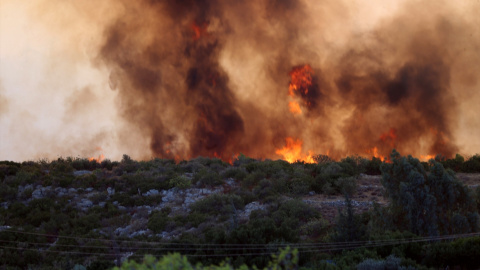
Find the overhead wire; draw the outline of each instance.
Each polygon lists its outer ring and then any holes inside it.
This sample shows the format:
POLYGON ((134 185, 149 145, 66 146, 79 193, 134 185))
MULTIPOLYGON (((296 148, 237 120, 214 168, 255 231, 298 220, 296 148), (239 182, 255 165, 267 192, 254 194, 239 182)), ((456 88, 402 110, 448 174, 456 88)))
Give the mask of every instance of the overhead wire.
MULTIPOLYGON (((248 244, 233 244, 237 246, 225 246, 225 244, 194 244, 188 244, 155 242, 165 247, 153 247, 119 246, 123 253, 132 253, 136 251, 167 252, 174 252, 178 251, 191 252, 206 252, 211 251, 218 252, 225 251, 225 252, 214 254, 183 254, 188 257, 221 257, 244 256, 260 256, 269 255, 275 252, 260 252, 259 249, 268 250, 272 250, 288 246, 292 248, 298 249, 299 253, 326 252, 336 251, 346 249, 367 248, 423 242, 431 242, 445 240, 450 240, 468 237, 480 236, 480 233, 471 233, 467 234, 459 234, 428 237, 403 238, 399 239, 389 239, 358 241, 344 242, 323 243, 319 242, 315 243, 293 243, 271 244, 256 244, 252 246, 248 244), (169 247, 168 244, 178 244, 173 247, 169 247), (183 245, 183 247, 178 247, 178 245, 183 245), (248 252, 243 253, 240 250, 248 252)), ((107 247, 87 245, 73 245, 41 243, 35 242, 16 241, 0 240, 2 243, 49 246, 48 248, 54 247, 85 249, 110 249, 113 247, 107 247)), ((0 246, 0 248, 22 250, 33 250, 43 252, 50 252, 84 255, 118 256, 118 253, 110 253, 63 250, 41 249, 33 249, 26 247, 0 246)), ((56 236, 59 238, 89 240, 106 240, 115 242, 116 240, 112 239, 90 238, 67 236, 56 236)), ((12 233, 41 235, 46 236, 53 236, 46 234, 35 233, 16 231, 7 231, 12 233)), ((123 241, 123 242, 150 244, 153 242, 143 241, 123 241)), ((143 254, 133 254, 127 257, 135 257, 144 256, 143 254)))

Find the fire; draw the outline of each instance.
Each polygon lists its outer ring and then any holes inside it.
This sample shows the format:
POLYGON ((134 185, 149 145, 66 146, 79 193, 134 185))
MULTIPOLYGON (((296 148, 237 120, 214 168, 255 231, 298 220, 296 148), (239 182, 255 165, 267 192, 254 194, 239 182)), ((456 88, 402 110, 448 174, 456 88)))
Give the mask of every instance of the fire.
POLYGON ((302 114, 302 111, 298 102, 294 101, 290 101, 289 104, 289 109, 291 113, 295 115, 300 114, 302 114))
MULTIPOLYGON (((313 69, 307 63, 307 65, 295 67, 289 73, 291 80, 289 84, 289 90, 288 95, 293 99, 295 99, 295 92, 299 92, 299 93, 304 95, 308 94, 309 88, 312 84, 313 69)), ((293 115, 297 115, 302 113, 300 105, 297 101, 294 100, 289 102, 288 107, 289 105, 289 110, 293 115)), ((306 102, 307 107, 311 105, 306 102)))
POLYGON ((228 162, 230 165, 233 165, 234 160, 235 160, 241 155, 237 153, 237 154, 232 155, 229 159, 228 162))
POLYGON ((294 67, 290 73, 289 74, 291 77, 291 81, 289 85, 289 95, 293 97, 295 92, 295 91, 299 91, 304 92, 302 93, 306 95, 308 93, 308 89, 312 84, 313 69, 312 69, 310 65, 307 64, 303 66, 294 67))
MULTIPOLYGON (((90 161, 95 161, 99 163, 101 163, 105 158, 104 154, 102 153, 97 157, 91 157, 87 159, 90 161)), ((104 150, 100 147, 98 145, 95 149, 95 151, 102 151, 104 150)))
POLYGON ((420 160, 423 161, 429 161, 431 159, 435 159, 435 155, 420 155, 420 160))
POLYGON ((208 23, 204 22, 200 25, 196 24, 196 22, 194 22, 191 24, 191 28, 193 31, 193 40, 195 41, 199 39, 203 36, 207 36, 208 35, 207 31, 208 25, 208 23))
POLYGON ((383 161, 387 161, 390 160, 386 157, 380 154, 379 155, 378 149, 377 147, 373 147, 373 148, 367 151, 367 153, 376 158, 378 158, 383 161))
POLYGON ((315 163, 315 162, 312 156, 313 155, 312 151, 308 151, 308 155, 303 155, 302 153, 302 149, 303 141, 299 139, 295 139, 291 137, 287 137, 285 140, 286 142, 286 146, 280 149, 278 149, 274 152, 278 155, 283 156, 283 159, 287 161, 288 162, 292 163, 296 161, 302 161, 308 163, 315 163))
POLYGON ((388 143, 391 148, 395 148, 397 135, 396 134, 396 129, 392 128, 391 127, 389 131, 382 134, 381 133, 380 139, 382 142, 387 143, 388 143))
POLYGON ((91 157, 87 159, 90 161, 95 161, 99 163, 101 163, 105 158, 104 154, 101 154, 97 157, 99 158, 91 157))

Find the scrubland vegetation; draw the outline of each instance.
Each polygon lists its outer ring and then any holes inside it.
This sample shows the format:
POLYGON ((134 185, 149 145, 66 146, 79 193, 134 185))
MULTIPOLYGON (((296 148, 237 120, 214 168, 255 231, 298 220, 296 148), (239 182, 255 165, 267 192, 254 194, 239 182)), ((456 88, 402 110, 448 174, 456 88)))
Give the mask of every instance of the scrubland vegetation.
POLYGON ((116 265, 123 269, 224 269, 241 268, 298 269, 433 269, 449 267, 480 268, 480 241, 479 230, 480 188, 466 185, 457 179, 455 172, 480 173, 480 155, 466 158, 459 155, 452 159, 438 158, 424 163, 412 157, 404 157, 393 150, 390 164, 376 158, 368 159, 356 156, 334 161, 325 156, 317 156, 315 164, 266 160, 260 161, 240 155, 231 165, 215 158, 199 158, 179 162, 163 159, 136 161, 125 155, 120 162, 105 160, 100 163, 79 158, 60 158, 52 161, 0 162, 0 266, 5 269, 111 269, 116 265), (357 179, 364 175, 382 175, 382 184, 387 204, 372 203, 368 211, 358 213, 351 198, 357 191, 357 179), (303 197, 314 194, 344 194, 345 202, 333 223, 322 216, 317 206, 306 203, 303 197))

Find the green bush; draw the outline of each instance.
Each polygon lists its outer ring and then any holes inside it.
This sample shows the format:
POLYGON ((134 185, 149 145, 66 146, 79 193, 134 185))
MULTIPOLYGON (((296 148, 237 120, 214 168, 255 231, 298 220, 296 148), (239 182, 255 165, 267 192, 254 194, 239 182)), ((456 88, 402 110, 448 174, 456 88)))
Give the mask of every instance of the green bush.
POLYGON ((258 185, 253 191, 254 196, 257 198, 261 199, 262 201, 271 196, 273 196, 277 194, 277 193, 273 187, 273 185, 271 181, 266 179, 264 179, 260 181, 258 185))
POLYGON ((242 182, 242 186, 249 189, 253 189, 261 180, 266 178, 266 174, 264 172, 260 171, 256 171, 247 175, 242 182))
POLYGON ((302 176, 293 178, 288 182, 289 188, 292 194, 297 195, 303 195, 307 194, 311 189, 312 191, 312 186, 314 181, 313 177, 312 177, 308 175, 304 175, 302 176))
POLYGON ((464 172, 471 173, 480 172, 480 155, 478 154, 475 155, 471 157, 466 161, 462 164, 461 169, 464 172))
POLYGON ((207 197, 197 201, 190 205, 190 209, 194 212, 212 215, 217 216, 215 215, 220 215, 231 214, 234 212, 234 208, 240 210, 244 208, 244 203, 241 197, 234 195, 214 194, 207 197))
POLYGON ((191 226, 196 227, 203 223, 207 220, 208 216, 209 215, 197 212, 193 212, 189 214, 186 219, 186 223, 189 223, 191 226))
POLYGON ((243 181, 246 176, 247 176, 247 171, 246 173, 245 169, 236 167, 230 167, 221 172, 221 177, 224 178, 232 178, 238 181, 243 181))
POLYGON ((170 220, 167 213, 160 211, 153 211, 150 215, 149 220, 148 218, 147 228, 154 232, 155 233, 160 233, 164 230, 166 226, 168 221, 170 220))
POLYGON ((195 184, 199 184, 202 186, 217 186, 223 184, 224 182, 223 180, 218 173, 207 168, 202 168, 201 170, 194 175, 193 182, 195 184))
MULTIPOLYGON (((15 200, 17 195, 17 188, 11 187, 6 184, 2 183, 0 183, 0 202, 3 202, 15 200)), ((26 192, 25 190, 24 193, 26 192)), ((30 194, 31 196, 31 193, 30 194)))
POLYGON ((20 169, 16 174, 16 184, 19 185, 23 185, 30 184, 34 183, 35 175, 35 174, 22 169, 20 169))
POLYGON ((426 172, 420 162, 411 156, 401 157, 399 153, 394 150, 391 155, 392 164, 386 163, 382 165, 382 183, 391 202, 389 206, 391 217, 394 222, 395 229, 407 230, 419 235, 434 235, 443 234, 466 233, 478 230, 480 217, 477 212, 475 199, 468 188, 455 178, 453 171, 444 169, 441 163, 430 160, 430 172, 426 172))
POLYGON ((190 187, 191 185, 192 184, 190 179, 185 176, 178 176, 172 179, 171 179, 169 183, 171 187, 175 187, 181 189, 186 189, 190 187))
POLYGON ((342 194, 346 194, 351 197, 351 196, 355 194, 357 190, 357 182, 355 178, 353 177, 341 177, 336 180, 335 181, 335 186, 338 193, 338 191, 342 194))

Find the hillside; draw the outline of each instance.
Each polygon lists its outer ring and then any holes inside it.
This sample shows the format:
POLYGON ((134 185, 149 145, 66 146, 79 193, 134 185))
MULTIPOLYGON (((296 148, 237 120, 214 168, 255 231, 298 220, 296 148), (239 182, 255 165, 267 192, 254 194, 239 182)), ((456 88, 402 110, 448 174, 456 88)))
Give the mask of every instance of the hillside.
MULTIPOLYGON (((244 263, 263 267, 278 247, 289 245, 329 243, 383 239, 411 239, 415 237, 437 237, 441 235, 459 235, 477 233, 479 227, 478 210, 480 173, 471 173, 444 171, 450 161, 422 163, 414 159, 397 156, 392 163, 383 163, 374 158, 370 160, 358 157, 350 157, 338 162, 329 160, 314 164, 267 160, 262 161, 240 156, 231 165, 218 159, 200 158, 177 163, 173 160, 155 159, 148 161, 135 161, 125 156, 120 162, 104 161, 100 163, 83 159, 61 158, 57 160, 19 163, 0 162, 1 185, 0 236, 2 243, 0 265, 22 268, 32 265, 48 268, 53 266, 68 269, 81 264, 88 269, 107 269, 126 259, 141 259, 144 254, 161 255, 175 250, 187 255, 190 260, 207 264, 220 262, 231 254, 235 255, 232 264, 238 266, 244 263), (415 226, 408 218, 412 207, 436 214, 438 218, 415 226), (447 190, 455 190, 450 198, 457 206, 444 206, 439 196, 447 190), (416 197, 416 204, 402 210, 395 196, 406 199, 416 197), (435 207, 424 200, 425 194, 415 193, 423 188, 429 197, 436 198, 435 207), (382 184, 380 166, 388 183, 402 182, 397 187, 382 184), (412 172, 425 179, 421 187, 412 179, 412 172), (405 169, 406 163, 409 171, 396 176, 399 167, 405 169), (442 225, 443 219, 455 221, 452 226, 442 225), (411 185, 416 185, 415 189, 402 195, 411 185), (242 247, 231 251, 227 245, 242 247), (397 220, 404 216, 406 224, 397 220), (215 245, 208 250, 205 245, 215 245)), ((432 259, 440 253, 426 253, 425 245, 415 244, 424 249, 420 256, 411 250, 412 245, 404 244, 378 248, 360 249, 356 246, 345 246, 351 253, 340 253, 336 250, 315 252, 300 249, 301 264, 305 266, 324 265, 333 260, 333 267, 354 267, 368 259, 384 260, 393 253, 404 264, 412 267, 454 265, 456 261, 437 261, 432 259), (394 248, 404 250, 400 254, 394 248)), ((480 245, 480 239, 472 238, 468 245, 480 245)), ((440 244, 430 240, 433 251, 440 244)), ((470 159, 459 164, 469 164, 470 159)))

